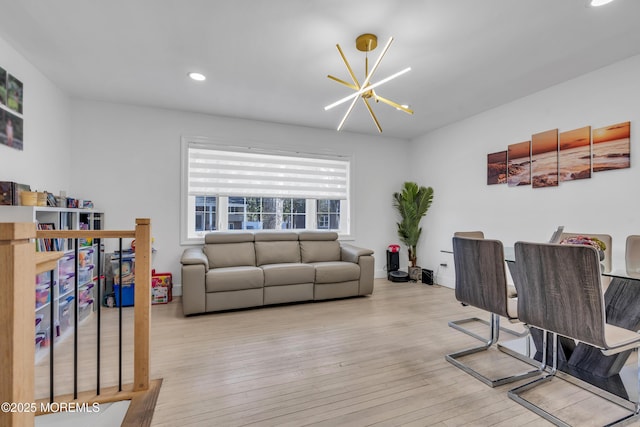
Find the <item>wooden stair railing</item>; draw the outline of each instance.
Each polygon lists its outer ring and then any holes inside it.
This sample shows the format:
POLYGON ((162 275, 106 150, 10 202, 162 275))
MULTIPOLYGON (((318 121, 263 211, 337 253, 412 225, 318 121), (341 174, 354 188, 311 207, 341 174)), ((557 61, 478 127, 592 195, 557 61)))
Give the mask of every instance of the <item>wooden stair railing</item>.
POLYGON ((72 395, 55 397, 55 401, 80 404, 110 402, 129 399, 150 388, 151 254, 151 219, 136 219, 136 226, 134 231, 92 230, 36 230, 35 223, 0 223, 0 405, 0 426, 13 427, 34 426, 36 412, 40 414, 41 404, 50 400, 35 401, 34 379, 35 337, 34 285, 36 273, 46 271, 56 267, 57 260, 61 254, 53 252, 36 253, 33 238, 62 238, 67 239, 90 238, 134 238, 136 242, 136 276, 134 316, 134 382, 120 390, 107 389, 98 396, 93 392, 81 392, 75 400, 72 395))

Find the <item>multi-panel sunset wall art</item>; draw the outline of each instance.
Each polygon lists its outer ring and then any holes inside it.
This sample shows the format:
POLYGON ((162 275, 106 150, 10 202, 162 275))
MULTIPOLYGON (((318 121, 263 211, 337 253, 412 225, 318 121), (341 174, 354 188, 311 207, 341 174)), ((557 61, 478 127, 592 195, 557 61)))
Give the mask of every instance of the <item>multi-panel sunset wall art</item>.
POLYGON ((594 172, 630 168, 630 122, 624 122, 592 130, 589 126, 559 133, 556 129, 532 135, 532 140, 509 145, 507 150, 488 154, 487 161, 487 185, 508 183, 510 187, 530 185, 534 188, 555 187, 561 182, 591 178, 594 172))

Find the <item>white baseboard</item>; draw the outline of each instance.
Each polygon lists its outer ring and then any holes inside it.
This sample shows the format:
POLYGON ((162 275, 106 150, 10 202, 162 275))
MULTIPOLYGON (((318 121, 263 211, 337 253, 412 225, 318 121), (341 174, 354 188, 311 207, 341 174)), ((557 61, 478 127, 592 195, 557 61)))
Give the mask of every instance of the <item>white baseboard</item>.
POLYGON ((453 289, 455 289, 455 276, 443 274, 441 273, 436 276, 435 281, 437 284, 446 287, 453 289))
POLYGON ((181 296, 182 294, 182 285, 180 284, 173 284, 172 291, 172 296, 181 296))

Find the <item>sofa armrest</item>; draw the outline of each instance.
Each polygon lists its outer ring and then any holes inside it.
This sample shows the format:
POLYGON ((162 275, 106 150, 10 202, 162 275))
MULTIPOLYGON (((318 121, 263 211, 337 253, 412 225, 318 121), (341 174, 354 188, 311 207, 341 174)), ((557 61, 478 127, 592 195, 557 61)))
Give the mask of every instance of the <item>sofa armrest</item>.
POLYGON ((199 248, 187 248, 183 253, 180 261, 182 265, 193 265, 202 264, 205 268, 205 272, 209 270, 209 262, 207 257, 200 246, 199 248))
POLYGON ((209 269, 209 264, 207 256, 203 251, 202 247, 194 247, 185 249, 180 260, 182 266, 181 270, 182 280, 182 303, 184 315, 202 313, 206 311, 206 301, 205 276, 209 269))
POLYGON ((367 249, 361 248, 348 244, 341 244, 341 257, 342 261, 352 262, 354 263, 358 263, 361 256, 368 256, 373 255, 374 251, 367 249))
POLYGON ((373 257, 374 251, 347 244, 341 244, 341 257, 342 261, 351 262, 358 264, 360 268, 360 276, 358 286, 358 295, 369 295, 373 293, 374 279, 374 259, 373 257))

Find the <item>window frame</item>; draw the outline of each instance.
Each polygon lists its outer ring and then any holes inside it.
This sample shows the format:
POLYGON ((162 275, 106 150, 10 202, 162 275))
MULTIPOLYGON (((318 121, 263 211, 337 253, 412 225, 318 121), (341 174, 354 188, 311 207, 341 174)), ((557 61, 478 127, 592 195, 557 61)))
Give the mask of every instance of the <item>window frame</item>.
MULTIPOLYGON (((230 143, 202 137, 183 137, 181 139, 181 172, 180 195, 180 241, 182 245, 200 244, 204 243, 204 234, 211 232, 234 231, 228 229, 228 201, 229 197, 216 195, 216 206, 217 230, 204 232, 200 235, 194 237, 190 230, 195 230, 195 196, 190 197, 188 193, 189 155, 189 148, 208 148, 212 150, 219 150, 240 152, 251 151, 274 155, 299 156, 347 161, 349 165, 348 172, 348 179, 347 200, 341 200, 341 224, 344 220, 342 229, 332 231, 337 231, 341 240, 354 240, 353 233, 354 228, 353 215, 354 206, 353 199, 354 173, 355 167, 354 156, 350 154, 339 154, 332 152, 318 153, 295 151, 290 151, 268 146, 253 147, 237 145, 230 143)), ((306 198, 306 230, 317 230, 317 199, 306 198)))

